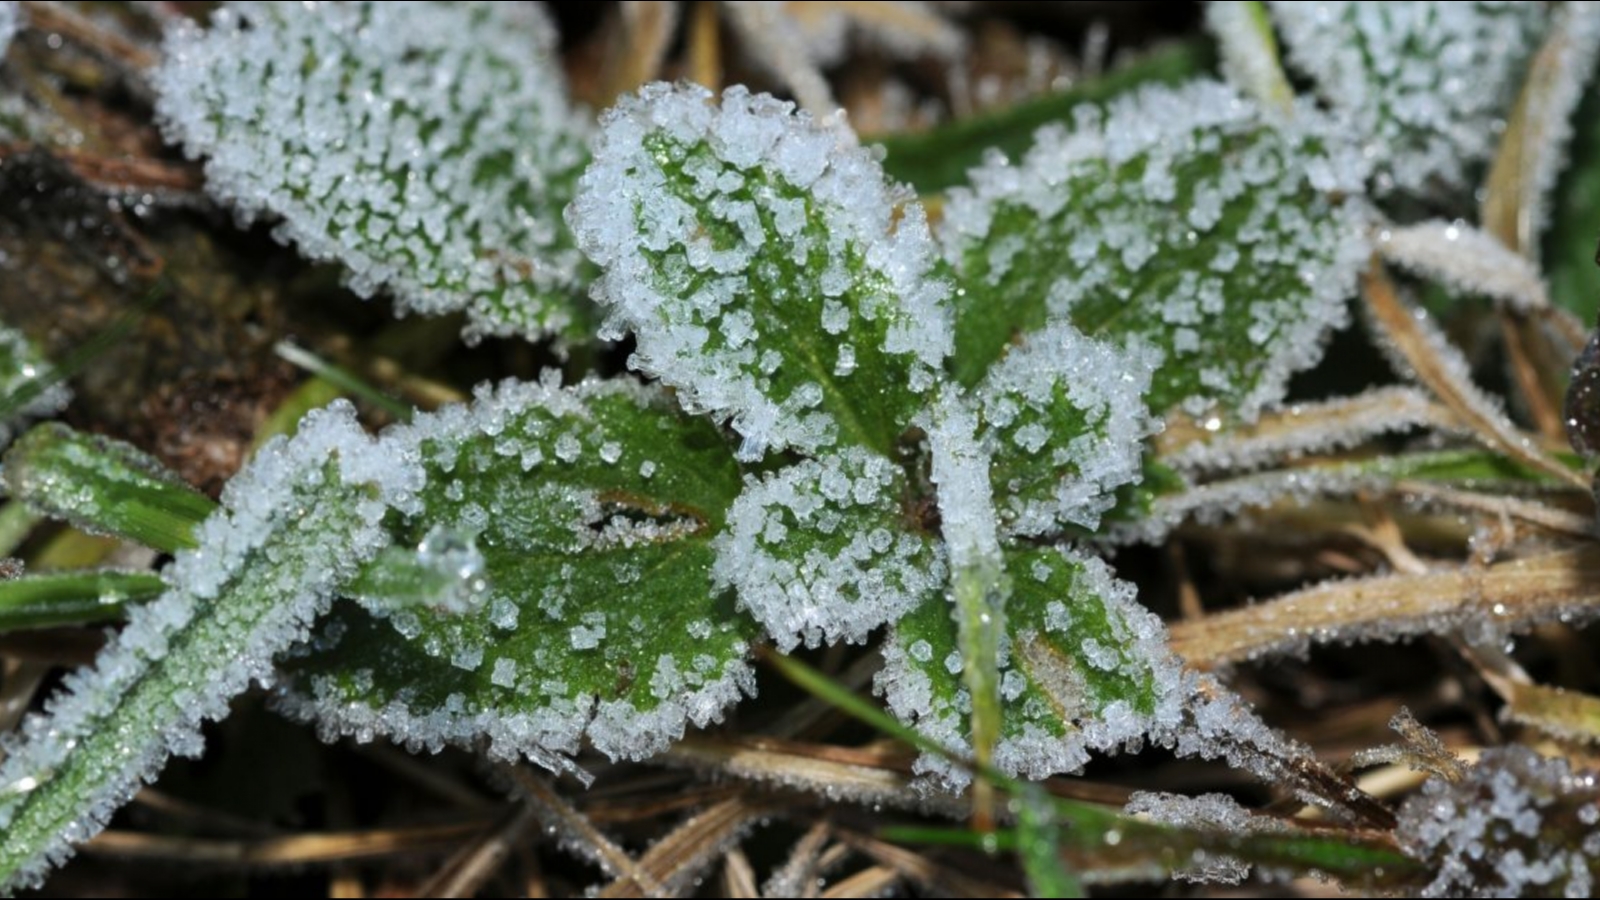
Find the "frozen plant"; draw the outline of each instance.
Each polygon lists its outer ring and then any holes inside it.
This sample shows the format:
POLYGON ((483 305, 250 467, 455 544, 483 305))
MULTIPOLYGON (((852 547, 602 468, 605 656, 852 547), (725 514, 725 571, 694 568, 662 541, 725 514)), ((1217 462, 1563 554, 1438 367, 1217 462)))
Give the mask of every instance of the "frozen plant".
MULTIPOLYGON (((389 738, 417 751, 457 745, 587 778, 579 754, 647 760, 756 692, 754 652, 877 642, 884 662, 872 685, 890 714, 926 741, 914 767, 923 797, 984 781, 1079 772, 1095 754, 1156 746, 1228 763, 1350 817, 1390 814, 1256 718, 1219 680, 1184 669, 1161 622, 1101 556, 1107 545, 1282 495, 1325 496, 1400 478, 1365 466, 1206 480, 1405 429, 1472 430, 1417 392, 1398 389, 1312 410, 1321 428, 1282 427, 1290 378, 1316 363, 1378 252, 1433 278, 1534 310, 1550 303, 1534 266, 1489 234, 1438 221, 1401 224, 1409 200, 1458 193, 1490 151, 1477 128, 1503 112, 1548 20, 1547 10, 1484 4, 1374 12, 1352 5, 1218 4, 1210 17, 1237 81, 1139 87, 1044 127, 1016 160, 992 154, 934 215, 842 121, 748 89, 651 83, 590 123, 566 96, 545 12, 530 4, 225 3, 207 26, 173 25, 153 84, 164 133, 205 164, 207 193, 244 223, 263 220, 310 259, 339 261, 357 293, 389 292, 403 312, 465 313, 467 335, 632 342, 631 375, 502 382, 371 437, 342 405, 307 416, 294 437, 267 444, 213 508, 142 457, 58 426, 30 432, 5 459, 5 488, 35 510, 175 553, 161 598, 137 611, 104 653, 10 739, 0 771, 0 887, 34 883, 173 755, 200 752, 199 727, 252 681, 270 683, 276 708, 332 737, 389 738), (1293 59, 1328 101, 1292 97, 1270 41, 1275 20, 1293 59), (1470 64, 1487 71, 1493 91, 1464 95, 1440 70, 1470 64), (1205 436, 1162 456, 1160 435, 1188 424, 1205 436), (1371 67, 1362 46, 1394 54, 1394 71, 1371 67)), ((1129 808, 1187 833, 1259 838, 1278 829, 1225 800, 1143 796, 1129 808)), ((1414 850, 1452 888, 1454 840, 1408 807, 1414 850)), ((1191 877, 1242 879, 1250 846, 1174 865, 1191 877)), ((1446 379, 1469 385, 1467 365, 1424 318, 1409 317, 1446 379)), ((1503 420, 1499 406, 1462 391, 1481 421, 1503 420)), ((746 19, 775 5, 735 4, 746 19)))

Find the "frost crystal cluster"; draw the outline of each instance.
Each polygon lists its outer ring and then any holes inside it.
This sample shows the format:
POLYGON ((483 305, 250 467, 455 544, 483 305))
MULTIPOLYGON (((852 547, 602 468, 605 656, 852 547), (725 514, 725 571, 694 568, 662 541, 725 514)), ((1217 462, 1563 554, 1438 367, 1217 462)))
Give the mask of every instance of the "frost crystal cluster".
POLYGON ((366 2, 310 4, 247 2, 224 4, 206 29, 184 24, 169 32, 163 65, 155 72, 159 119, 190 155, 206 158, 207 191, 232 206, 241 220, 276 219, 276 234, 312 258, 345 264, 352 289, 365 296, 388 289, 405 310, 429 314, 465 311, 468 335, 544 335, 585 325, 569 294, 581 277, 580 258, 558 221, 585 157, 583 118, 570 107, 555 53, 556 34, 541 7, 522 3, 366 2))
POLYGON ((1600 783, 1593 772, 1574 772, 1565 760, 1545 758, 1522 746, 1488 749, 1466 776, 1454 784, 1436 776, 1402 806, 1397 834, 1406 853, 1429 863, 1437 874, 1422 894, 1429 897, 1476 896, 1592 896, 1600 870, 1600 783))

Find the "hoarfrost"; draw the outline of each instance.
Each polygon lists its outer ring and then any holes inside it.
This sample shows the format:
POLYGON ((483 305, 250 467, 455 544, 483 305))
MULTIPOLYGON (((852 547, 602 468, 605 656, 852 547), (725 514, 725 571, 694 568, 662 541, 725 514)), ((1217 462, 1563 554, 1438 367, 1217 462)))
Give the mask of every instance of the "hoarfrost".
MULTIPOLYGON (((1207 794, 1194 797, 1164 793, 1137 791, 1132 794, 1123 809, 1126 814, 1145 817, 1161 824, 1192 829, 1211 830, 1225 834, 1241 836, 1256 833, 1287 830, 1286 826, 1270 818, 1254 815, 1226 794, 1207 794)), ((1235 857, 1199 851, 1188 865, 1173 870, 1173 878, 1197 883, 1239 884, 1249 876, 1251 865, 1235 857)))
POLYGON ((1385 433, 1400 433, 1421 428, 1452 432, 1461 428, 1456 417, 1419 390, 1403 385, 1375 389, 1353 397, 1291 405, 1246 427, 1210 431, 1197 427, 1195 437, 1173 449, 1160 452, 1161 462, 1192 474, 1247 470, 1316 453, 1350 449, 1385 433))
POLYGON ((1031 335, 992 368, 977 391, 985 445, 995 460, 990 472, 1003 512, 1003 528, 1009 535, 1040 535, 1070 524, 1093 530, 1114 502, 1114 491, 1141 478, 1142 442, 1159 424, 1147 411, 1143 400, 1159 355, 1139 345, 1125 351, 1085 337, 1068 322, 1058 321, 1031 335))
POLYGON ((623 378, 564 387, 553 372, 537 384, 511 381, 477 390, 474 404, 447 406, 384 434, 384 450, 400 459, 413 460, 432 477, 397 506, 402 515, 390 524, 407 543, 435 534, 473 534, 488 599, 465 614, 440 615, 426 608, 378 620, 347 604, 330 617, 341 638, 329 651, 294 660, 278 700, 285 712, 315 722, 324 736, 389 737, 415 750, 486 741, 492 757, 510 760, 522 755, 557 771, 575 771, 570 758, 584 739, 612 758, 638 759, 663 750, 689 726, 717 721, 728 706, 755 688, 746 654, 759 629, 712 594, 706 574, 713 562, 708 521, 732 502, 740 483, 737 467, 714 425, 682 415, 664 391, 623 378), (657 464, 649 475, 642 471, 645 454, 657 464))
MULTIPOLYGON (((66 407, 72 395, 53 367, 20 332, 0 324, 0 449, 6 448, 19 429, 31 420, 50 416, 66 407)), ((0 39, 4 36, 4 21, 0 18, 0 39)), ((4 40, 0 40, 0 52, 3 52, 4 40)))
POLYGON ((1208 29, 1217 39, 1222 71, 1228 81, 1259 102, 1269 107, 1286 106, 1292 103, 1292 92, 1280 65, 1270 22, 1261 12, 1260 4, 1235 0, 1216 0, 1205 5, 1205 21, 1208 29))
POLYGON ((933 542, 904 531, 899 524, 906 491, 904 474, 891 462, 867 450, 849 448, 748 481, 728 513, 726 531, 715 539, 716 559, 711 576, 718 587, 733 587, 740 603, 760 621, 779 648, 787 651, 802 643, 811 647, 832 641, 863 642, 871 630, 901 617, 923 599, 941 592, 948 579, 943 555, 933 542))
POLYGON ((0 0, 0 60, 4 59, 7 50, 12 39, 21 28, 22 14, 18 0, 0 0))
POLYGON ((1592 896, 1600 870, 1600 835, 1593 812, 1600 800, 1594 772, 1574 772, 1564 759, 1543 758, 1529 748, 1515 745, 1488 749, 1459 782, 1433 777, 1401 807, 1396 835, 1403 851, 1433 868, 1434 878, 1421 892, 1426 897, 1483 896, 1592 896))
POLYGON ((391 501, 418 488, 420 469, 380 452, 356 422, 353 408, 343 401, 306 417, 294 438, 270 441, 225 489, 220 510, 199 526, 196 549, 180 551, 165 574, 170 588, 152 604, 130 609, 127 626, 112 638, 93 666, 71 674, 41 714, 30 716, 6 743, 7 757, 0 765, 0 825, 7 833, 0 870, 17 871, 17 883, 35 883, 48 865, 65 859, 174 754, 195 755, 201 751, 200 724, 226 715, 228 702, 252 681, 271 681, 274 655, 307 637, 311 623, 329 604, 337 588, 389 542, 380 522, 391 501))
POLYGON ((739 456, 749 461, 789 446, 809 453, 845 441, 884 448, 936 379, 951 344, 946 301, 950 294, 922 210, 887 187, 878 160, 841 126, 823 127, 788 103, 730 87, 718 105, 703 87, 655 84, 623 100, 604 116, 594 159, 567 214, 581 247, 604 271, 592 293, 610 311, 604 334, 615 338, 630 330, 638 340, 630 365, 675 387, 686 408, 728 419, 744 439, 739 456), (844 354, 835 334, 846 327, 858 338, 844 354))
MULTIPOLYGON (((1014 588, 1006 606, 1006 636, 1001 645, 999 672, 1004 711, 1001 740, 995 748, 994 764, 1009 774, 1032 779, 1081 770, 1091 752, 1138 746, 1148 737, 1170 734, 1182 722, 1183 695, 1179 665, 1166 646, 1166 632, 1159 620, 1136 601, 1134 586, 1117 580, 1101 560, 1075 550, 1042 549, 1011 553, 1007 564, 1014 588), (1091 638, 1100 643, 1100 666, 1091 665, 1080 649, 1091 638), (1081 615, 1068 615, 1068 605, 1081 615)), ((883 649, 885 663, 873 685, 892 713, 933 741, 962 755, 970 752, 967 723, 971 702, 956 665, 954 673, 946 665, 951 656, 959 664, 956 631, 947 602, 928 603, 897 623, 883 649)), ((935 787, 958 790, 970 780, 965 768, 925 753, 914 766, 935 787)))
POLYGON ((1020 163, 996 156, 972 173, 972 187, 950 192, 942 235, 947 257, 965 276, 956 317, 957 369, 968 384, 1005 350, 1015 330, 1029 331, 1063 317, 1094 338, 1120 343, 1139 341, 1160 355, 1161 366, 1153 377, 1150 404, 1159 413, 1178 403, 1196 414, 1218 400, 1245 421, 1282 397, 1289 376, 1319 359, 1325 333, 1347 320, 1347 304, 1369 255, 1367 210, 1351 199, 1363 194, 1368 167, 1312 108, 1299 108, 1291 119, 1266 113, 1223 84, 1199 81, 1181 88, 1145 88, 1104 108, 1081 106, 1070 126, 1046 126, 1020 163), (1024 257, 998 262, 990 249, 1020 236, 1030 248, 1024 257))
POLYGON ((208 191, 233 207, 242 222, 278 216, 275 235, 316 260, 336 260, 347 266, 350 286, 363 297, 388 288, 404 310, 430 314, 466 311, 468 340, 487 335, 543 336, 577 325, 568 293, 579 278, 581 258, 559 220, 585 158, 586 120, 568 105, 549 18, 538 5, 501 3, 225 3, 205 31, 184 20, 168 31, 164 61, 154 74, 158 116, 166 132, 193 157, 205 156, 208 191))
POLYGON ((1536 312, 1549 308, 1548 291, 1535 265, 1503 245, 1496 238, 1460 221, 1433 220, 1409 226, 1384 228, 1380 233, 1377 247, 1386 259, 1407 270, 1431 278, 1460 293, 1481 296, 1503 301, 1519 312, 1536 312))
POLYGON ((1289 60, 1311 78, 1350 136, 1361 143, 1364 154, 1378 162, 1377 193, 1431 194, 1441 187, 1451 190, 1467 188, 1473 168, 1488 159, 1518 89, 1524 69, 1548 23, 1548 12, 1542 4, 1506 2, 1429 2, 1378 4, 1346 1, 1317 3, 1271 2, 1267 4, 1283 36, 1289 60))

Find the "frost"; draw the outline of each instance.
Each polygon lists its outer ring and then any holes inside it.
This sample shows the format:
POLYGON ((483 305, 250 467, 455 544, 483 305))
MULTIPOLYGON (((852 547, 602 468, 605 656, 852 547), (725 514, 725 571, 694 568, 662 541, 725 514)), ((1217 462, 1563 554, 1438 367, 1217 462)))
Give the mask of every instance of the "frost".
POLYGON ((389 541, 380 524, 388 503, 417 486, 419 470, 379 452, 356 423, 353 408, 343 402, 307 417, 292 440, 270 441, 225 489, 221 509, 199 527, 197 548, 180 552, 164 575, 170 587, 158 600, 130 611, 128 624, 100 654, 94 667, 69 675, 63 690, 6 741, 7 758, 0 765, 0 826, 7 836, 0 854, 0 882, 7 888, 37 881, 46 867, 69 856, 72 846, 89 838, 172 755, 196 755, 202 750, 199 726, 226 714, 229 701, 252 681, 271 681, 274 655, 303 639, 342 582, 389 541))
POLYGON ((1507 2, 1422 2, 1398 4, 1270 2, 1268 6, 1282 34, 1290 62, 1316 82, 1318 91, 1347 132, 1378 165, 1377 191, 1381 195, 1396 192, 1417 196, 1468 187, 1474 167, 1488 159, 1520 83, 1526 62, 1537 47, 1550 15, 1542 4, 1507 2))
MULTIPOLYGON (((19 3, 14 0, 0 0, 0 60, 3 60, 12 39, 21 28, 21 21, 22 15, 19 3)), ((0 445, 4 444, 4 440, 0 440, 0 445)))
POLYGON ((1292 103, 1293 93, 1279 62, 1277 48, 1270 21, 1260 3, 1235 0, 1215 0, 1205 5, 1205 19, 1208 30, 1216 36, 1222 71, 1228 81, 1265 106, 1286 107, 1292 103))
POLYGON ((813 452, 843 442, 885 451, 919 406, 949 353, 948 286, 921 207, 906 202, 886 185, 878 160, 841 126, 823 127, 787 103, 731 87, 718 104, 704 88, 656 84, 622 101, 604 117, 593 164, 582 177, 578 197, 566 213, 582 248, 603 270, 593 294, 610 311, 605 334, 616 338, 631 330, 638 342, 631 365, 676 388, 686 408, 729 419, 745 440, 739 456, 748 461, 787 447, 813 452), (847 328, 852 338, 845 353, 837 335, 847 328))
MULTIPOLYGON (((1225 794, 1208 794, 1195 797, 1152 792, 1136 791, 1130 797, 1124 809, 1127 814, 1141 816, 1162 824, 1192 829, 1200 829, 1241 836, 1256 833, 1288 830, 1285 826, 1270 818, 1253 815, 1225 794)), ((1210 854, 1200 851, 1190 865, 1175 870, 1172 875, 1179 880, 1201 883, 1239 884, 1249 875, 1250 865, 1234 857, 1210 854)))
MULTIPOLYGON (((1149 734, 1167 734, 1181 722, 1183 700, 1178 663, 1166 648, 1166 633, 1159 620, 1134 600, 1135 587, 1115 579, 1102 560, 1076 551, 1040 549, 1008 552, 1005 564, 1013 587, 1005 609, 1005 636, 1001 641, 1000 678, 1004 718, 993 763, 1009 774, 1034 779, 1081 769, 1092 751, 1137 745, 1149 734), (1095 660, 1084 648, 1091 643, 1098 646, 1095 660)), ((897 623, 883 649, 885 664, 874 683, 892 713, 936 742, 961 752, 969 747, 967 721, 971 700, 958 672, 948 669, 946 659, 960 660, 956 628, 947 602, 927 602, 897 623)), ((945 788, 959 788, 969 780, 965 771, 939 758, 923 755, 916 764, 917 771, 945 788)))
MULTIPOLYGON (((0 450, 8 445, 18 429, 30 420, 51 416, 64 408, 71 401, 71 392, 61 381, 54 368, 20 332, 0 324, 0 450)), ((4 14, 0 11, 0 52, 2 54, 6 36, 4 14)))
POLYGON ((1138 347, 1125 351, 1084 337, 1068 322, 1056 322, 1033 334, 991 368, 977 393, 982 414, 984 443, 994 459, 990 474, 1002 511, 1003 528, 1011 535, 1042 535, 1071 524, 1092 531, 1114 502, 1114 491, 1141 478, 1142 441, 1156 427, 1143 402, 1154 366, 1153 354, 1138 347))
POLYGON ((1397 434, 1422 428, 1444 431, 1460 430, 1456 418, 1421 391, 1404 385, 1374 389, 1357 396, 1288 406, 1250 426, 1213 431, 1199 429, 1193 438, 1161 454, 1161 461, 1181 471, 1195 474, 1245 470, 1299 458, 1305 455, 1354 448, 1382 434, 1397 434))
POLYGON ((568 106, 550 21, 537 5, 498 3, 245 3, 229 3, 213 15, 208 31, 184 22, 169 31, 164 64, 154 73, 158 115, 168 135, 195 157, 206 156, 207 189, 233 207, 241 221, 277 217, 276 235, 315 260, 337 260, 347 266, 350 286, 363 296, 390 289, 403 310, 435 315, 463 309, 468 315, 467 337, 516 334, 534 337, 575 328, 577 312, 568 296, 579 279, 581 259, 559 221, 585 157, 583 117, 568 106))
POLYGON ((841 62, 849 46, 848 37, 854 31, 898 57, 929 54, 953 61, 965 47, 965 34, 939 17, 926 2, 889 2, 864 4, 797 3, 762 0, 728 0, 722 5, 754 60, 786 83, 804 108, 820 114, 832 112, 837 105, 820 69, 841 62))
POLYGON ((484 601, 461 613, 412 608, 405 616, 340 604, 322 630, 320 651, 292 661, 278 703, 295 717, 315 721, 325 736, 389 737, 415 750, 486 742, 489 754, 501 760, 526 756, 555 770, 569 769, 584 739, 611 757, 637 759, 659 752, 689 727, 718 720, 728 706, 755 689, 746 655, 760 628, 710 588, 711 542, 740 488, 740 474, 722 436, 709 422, 684 416, 663 392, 622 379, 563 387, 551 376, 541 383, 510 382, 479 390, 472 406, 449 406, 384 434, 386 452, 416 461, 428 475, 390 524, 397 545, 414 546, 440 534, 471 534, 487 587, 484 601))
POLYGON ((1380 232, 1378 249, 1386 259, 1411 272, 1430 278, 1459 293, 1501 300, 1519 312, 1536 312, 1550 307, 1548 291, 1536 267, 1493 237, 1460 221, 1448 222, 1433 220, 1410 226, 1387 228, 1380 232))
POLYGON ((1564 760, 1543 758, 1529 748, 1514 745, 1485 750, 1478 763, 1456 784, 1435 776, 1401 807, 1396 835, 1404 852, 1432 867, 1434 878, 1420 893, 1429 897, 1474 896, 1592 896, 1600 868, 1600 835, 1592 812, 1600 802, 1600 790, 1593 772, 1574 772, 1564 760))
POLYGON ((1033 148, 1017 164, 998 157, 972 173, 972 187, 952 191, 945 212, 945 254, 962 273, 963 290, 956 316, 956 373, 964 383, 975 384, 1017 331, 1028 332, 1063 317, 1091 336, 1127 347, 1138 341, 1161 359, 1150 388, 1150 407, 1159 414, 1180 403, 1194 413, 1216 402, 1245 420, 1282 397, 1289 375, 1317 361, 1326 332, 1347 320, 1346 305, 1368 256, 1365 209, 1343 196, 1362 194, 1367 167, 1313 110, 1301 108, 1290 121, 1262 111, 1224 85, 1200 81, 1181 88, 1146 88, 1107 107, 1080 106, 1070 127, 1048 126, 1037 133, 1033 148), (1021 238, 1029 249, 1024 258, 998 264, 990 248, 1021 238))
POLYGON ((887 460, 863 449, 850 448, 750 480, 728 514, 728 530, 715 540, 716 560, 711 576, 719 587, 733 587, 739 601, 765 628, 779 648, 787 651, 802 643, 813 648, 826 641, 864 642, 870 630, 898 619, 928 597, 940 595, 948 579, 942 552, 932 541, 904 530, 901 507, 908 493, 904 472, 887 460))

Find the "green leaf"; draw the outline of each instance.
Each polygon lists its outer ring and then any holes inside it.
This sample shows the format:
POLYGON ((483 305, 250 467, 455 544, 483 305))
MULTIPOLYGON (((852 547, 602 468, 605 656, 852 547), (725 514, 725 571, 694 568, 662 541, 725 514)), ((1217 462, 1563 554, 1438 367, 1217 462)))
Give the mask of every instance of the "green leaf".
POLYGON ((206 156, 207 189, 245 220, 278 217, 275 234, 312 259, 342 262, 354 290, 364 296, 388 289, 405 310, 432 315, 464 310, 469 340, 488 335, 584 337, 593 324, 575 299, 586 273, 560 218, 584 162, 587 122, 567 101, 554 29, 540 6, 529 4, 431 2, 399 5, 370 2, 312 4, 243 2, 226 4, 211 17, 209 30, 184 25, 169 32, 163 64, 154 72, 158 115, 167 133, 193 156, 206 156))
POLYGON ((1360 144, 1376 162, 1376 193, 1424 197, 1448 191, 1460 196, 1473 184, 1474 170, 1492 155, 1500 128, 1515 99, 1527 61, 1537 49, 1549 17, 1547 4, 1449 1, 1394 4, 1269 2, 1268 6, 1282 34, 1289 61, 1312 80, 1349 137, 1360 144))
POLYGON ((152 572, 97 570, 34 574, 8 579, 0 578, 0 632, 21 629, 81 624, 94 624, 121 620, 127 604, 151 599, 159 595, 166 586, 160 576, 152 572))
POLYGON ((1156 428, 1144 402, 1153 367, 1152 354, 1139 348, 1129 351, 1084 338, 1070 323, 1059 320, 1032 334, 992 367, 977 391, 983 422, 983 439, 993 459, 990 471, 1005 533, 1037 537, 1069 526, 1092 532, 1117 502, 1116 492, 1143 478, 1143 439, 1156 428))
POLYGON ((738 456, 749 461, 788 447, 810 452, 842 444, 867 447, 885 456, 921 406, 949 351, 948 282, 920 207, 903 199, 886 184, 878 161, 841 125, 820 125, 788 103, 732 87, 717 104, 703 87, 654 85, 622 101, 605 116, 594 157, 568 215, 582 248, 603 270, 594 295, 608 310, 607 337, 632 331, 638 344, 630 365, 676 388, 687 409, 729 419, 745 440, 738 456))
POLYGON ((1147 84, 1178 84, 1209 70, 1213 61, 1210 43, 1194 40, 1164 45, 1093 80, 1078 82, 1063 90, 1027 100, 997 111, 956 118, 922 132, 893 134, 874 141, 885 149, 884 169, 891 179, 908 183, 924 196, 964 184, 969 170, 983 164, 987 156, 996 151, 1013 157, 1027 151, 1038 128, 1051 123, 1070 120, 1074 109, 1084 103, 1106 101, 1147 84))
POLYGON ((0 891, 38 882, 47 867, 71 854, 73 845, 94 835, 116 809, 157 773, 170 754, 194 756, 202 750, 200 723, 225 716, 229 701, 253 680, 270 680, 274 655, 306 637, 311 623, 362 561, 388 542, 379 524, 388 501, 398 499, 414 481, 414 469, 398 459, 376 455, 347 403, 309 417, 293 440, 271 442, 228 486, 221 509, 200 527, 196 549, 180 551, 165 575, 170 587, 157 601, 130 611, 128 624, 87 669, 74 674, 41 714, 30 716, 8 743, 9 752, 0 767, 0 891))
POLYGON ((70 391, 62 384, 56 371, 36 348, 19 332, 0 324, 0 450, 10 443, 15 429, 27 420, 50 415, 65 407, 70 400, 70 391))
POLYGON ((716 539, 717 558, 712 573, 717 585, 734 589, 741 607, 751 612, 779 648, 788 651, 803 641, 808 648, 841 640, 862 644, 872 629, 895 620, 930 596, 942 594, 948 578, 942 551, 937 541, 915 529, 912 519, 914 502, 904 471, 880 455, 858 448, 849 448, 815 459, 749 480, 728 514, 728 530, 716 539))
MULTIPOLYGON (((1179 689, 1180 666, 1165 646, 1165 632, 1158 619, 1137 603, 1133 586, 1116 580, 1100 559, 1065 549, 1013 549, 1005 554, 1012 591, 1005 608, 1005 635, 1000 652, 1000 693, 1004 711, 1001 737, 993 764, 1008 775, 1033 779, 1080 770, 1092 750, 1110 750, 1177 726, 1184 700, 1179 689)), ((966 710, 971 701, 961 677, 963 662, 957 644, 957 629, 946 604, 930 601, 901 620, 884 648, 885 666, 875 684, 891 711, 935 743, 954 748, 967 748, 966 710)), ((968 778, 962 769, 925 754, 916 769, 954 787, 968 778)))
MULTIPOLYGON (((397 546, 428 555, 448 544, 473 601, 447 609, 418 604, 405 588, 368 593, 364 605, 342 604, 319 632, 310 654, 293 662, 284 708, 299 718, 315 720, 326 734, 385 735, 416 748, 487 740, 492 754, 505 759, 525 755, 558 769, 584 738, 611 757, 642 758, 662 749, 691 722, 703 726, 754 686, 746 655, 760 629, 711 586, 712 544, 740 487, 740 475, 723 436, 710 423, 680 413, 662 393, 619 380, 572 386, 509 383, 481 392, 472 407, 449 407, 386 434, 397 455, 420 459, 428 481, 389 523, 397 546)), ((370 591, 374 578, 371 566, 358 584, 370 591)))
POLYGON ((215 503, 184 483, 157 460, 125 443, 100 436, 82 434, 58 423, 44 423, 28 431, 5 455, 0 477, 7 492, 39 512, 69 522, 83 531, 114 534, 164 552, 196 547, 195 528, 217 508, 215 503))
POLYGON ((961 269, 963 290, 957 297, 955 374, 964 384, 975 385, 1018 334, 1036 330, 1052 319, 1067 318, 1085 334, 1128 347, 1141 343, 1162 360, 1150 387, 1149 404, 1158 413, 1180 403, 1194 413, 1218 402, 1245 420, 1283 396, 1288 376, 1316 361, 1327 330, 1344 322, 1367 253, 1364 213, 1338 197, 1362 191, 1364 167, 1346 146, 1329 137, 1310 109, 1291 121, 1265 114, 1221 84, 1202 81, 1177 90, 1147 89, 1108 108, 1080 108, 1073 128, 1042 128, 1033 149, 1018 164, 998 160, 973 173, 973 187, 954 192, 946 206, 945 252, 961 269))

